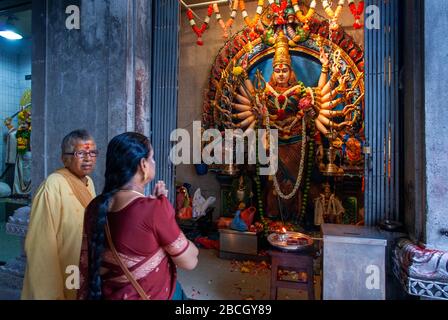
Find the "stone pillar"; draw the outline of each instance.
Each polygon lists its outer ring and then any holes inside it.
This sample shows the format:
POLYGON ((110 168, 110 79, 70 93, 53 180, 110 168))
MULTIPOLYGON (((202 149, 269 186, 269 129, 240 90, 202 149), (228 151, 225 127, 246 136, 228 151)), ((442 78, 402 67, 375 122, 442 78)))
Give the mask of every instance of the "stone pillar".
POLYGON ((424 144, 425 148, 426 196, 426 215, 424 223, 425 235, 425 244, 430 248, 448 251, 448 213, 447 209, 448 199, 448 159, 447 155, 448 145, 448 121, 445 115, 448 98, 448 85, 447 81, 448 69, 447 59, 448 53, 448 43, 445 39, 448 28, 448 2, 436 0, 424 0, 424 60, 424 89, 425 117, 423 124, 425 128, 425 139, 424 144))
POLYGON ((97 169, 93 175, 98 193, 102 190, 106 148, 108 142, 113 136, 128 131, 138 131, 149 136, 149 118, 150 108, 149 89, 150 69, 151 31, 151 13, 152 1, 126 0, 97 1, 91 0, 50 0, 48 1, 33 1, 33 30, 34 38, 33 61, 33 125, 32 146, 34 161, 32 175, 33 187, 34 191, 46 176, 62 165, 60 158, 60 144, 64 136, 73 130, 81 128, 87 129, 96 139, 100 153, 97 169), (66 8, 70 5, 77 5, 80 9, 80 29, 67 30, 66 25, 66 8))
MULTIPOLYGON (((136 131, 149 135, 150 104, 151 32, 152 1, 140 0, 115 0, 105 1, 83 0, 49 0, 47 1, 32 1, 33 21, 33 59, 32 63, 33 73, 32 83, 33 93, 33 124, 32 145, 33 159, 32 174, 33 192, 37 188, 47 175, 62 166, 60 146, 63 137, 71 131, 77 129, 87 129, 95 138, 101 153, 93 178, 98 192, 102 190, 106 148, 108 142, 113 136, 128 131, 136 131), (80 7, 80 29, 67 30, 66 25, 66 9, 70 4, 80 7)), ((0 299, 19 299, 25 267, 25 256, 23 252, 18 258, 10 262, 0 270, 0 299)), ((25 238, 27 227, 27 219, 14 219, 7 224, 8 232, 25 238)))

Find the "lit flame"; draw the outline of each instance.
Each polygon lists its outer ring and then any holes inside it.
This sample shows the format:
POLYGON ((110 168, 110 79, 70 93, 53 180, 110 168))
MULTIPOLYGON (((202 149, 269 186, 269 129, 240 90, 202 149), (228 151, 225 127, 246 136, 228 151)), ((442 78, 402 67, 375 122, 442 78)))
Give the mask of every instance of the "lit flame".
POLYGON ((284 226, 281 230, 282 233, 286 233, 287 231, 285 227, 284 226))

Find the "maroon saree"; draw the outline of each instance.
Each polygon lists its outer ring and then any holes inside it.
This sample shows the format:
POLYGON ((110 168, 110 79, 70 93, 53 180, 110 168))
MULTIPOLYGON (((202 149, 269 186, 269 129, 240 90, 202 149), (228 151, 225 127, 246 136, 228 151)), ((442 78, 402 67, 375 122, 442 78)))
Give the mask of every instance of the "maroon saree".
MULTIPOLYGON (((175 221, 175 211, 165 196, 157 199, 143 198, 137 198, 120 211, 109 213, 108 218, 112 239, 120 258, 146 293, 153 300, 168 300, 172 298, 176 288, 176 267, 171 258, 181 255, 188 247, 189 243, 175 221)), ((102 296, 106 300, 139 300, 140 296, 126 277, 108 246, 106 241, 101 264, 102 296)), ((87 299, 89 294, 89 253, 91 249, 89 245, 92 233, 96 225, 96 205, 94 201, 87 209, 84 226, 84 235, 80 261, 81 287, 78 293, 78 299, 87 299)))

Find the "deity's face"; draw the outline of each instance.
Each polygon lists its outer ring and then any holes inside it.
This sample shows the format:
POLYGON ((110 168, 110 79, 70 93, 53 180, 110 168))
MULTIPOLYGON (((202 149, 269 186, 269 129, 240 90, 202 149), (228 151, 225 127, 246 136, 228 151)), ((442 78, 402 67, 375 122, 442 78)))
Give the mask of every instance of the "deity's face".
POLYGON ((274 70, 273 77, 277 85, 280 86, 284 87, 288 86, 291 73, 291 70, 289 66, 285 64, 279 64, 275 66, 274 65, 274 70))

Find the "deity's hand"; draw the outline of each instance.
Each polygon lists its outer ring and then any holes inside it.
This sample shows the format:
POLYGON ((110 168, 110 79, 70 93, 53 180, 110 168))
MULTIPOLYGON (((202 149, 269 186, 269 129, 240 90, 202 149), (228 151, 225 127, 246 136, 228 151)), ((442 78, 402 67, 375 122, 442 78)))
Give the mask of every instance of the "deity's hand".
POLYGON ((326 54, 324 49, 323 46, 320 50, 320 61, 323 66, 327 66, 329 65, 329 61, 328 54, 326 54))
POLYGON ((345 76, 340 77, 339 81, 339 85, 337 89, 338 93, 340 93, 341 94, 346 92, 347 88, 347 81, 350 79, 348 75, 343 75, 345 76))
POLYGON ((340 67, 338 67, 334 65, 333 65, 331 69, 333 76, 334 76, 338 78, 341 76, 341 72, 339 68, 340 67))
POLYGON ((344 97, 345 101, 347 101, 351 99, 355 96, 356 92, 353 90, 348 90, 350 91, 346 91, 344 97))
POLYGON ((340 130, 347 126, 351 126, 351 122, 350 121, 346 121, 344 122, 343 122, 337 125, 337 129, 340 130))
POLYGON ((351 104, 352 105, 347 105, 343 110, 343 115, 346 116, 356 108, 355 105, 351 104))

